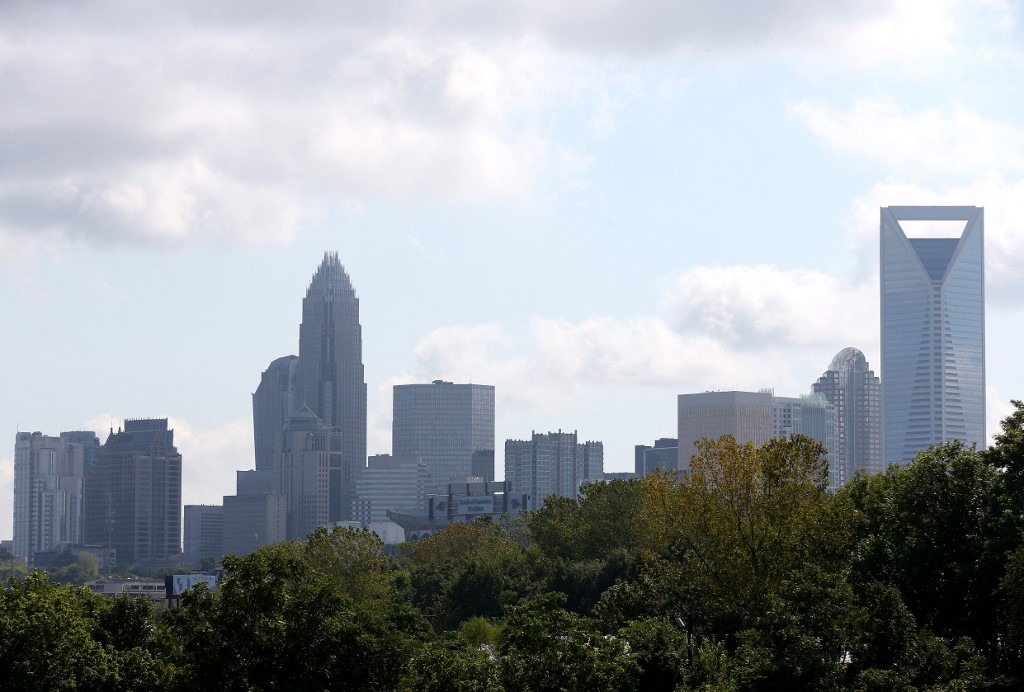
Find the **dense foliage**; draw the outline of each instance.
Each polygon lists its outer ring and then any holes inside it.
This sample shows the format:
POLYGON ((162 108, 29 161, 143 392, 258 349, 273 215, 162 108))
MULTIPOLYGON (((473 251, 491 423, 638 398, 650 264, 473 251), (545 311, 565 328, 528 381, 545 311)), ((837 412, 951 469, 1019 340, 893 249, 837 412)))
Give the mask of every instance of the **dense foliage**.
MULTIPOLYGON (((743 445, 730 438, 702 441, 688 471, 586 486, 579 500, 551 498, 543 509, 506 523, 457 524, 406 547, 401 558, 390 558, 372 532, 319 529, 303 541, 286 542, 223 561, 225 576, 216 593, 193 589, 172 609, 126 598, 108 600, 38 572, 26 575, 12 568, 8 588, 0 589, 0 687, 23 690, 371 689, 390 690, 856 690, 1021 689, 1024 675, 1024 403, 1014 402, 1016 412, 1004 421, 995 446, 982 452, 953 443, 926 450, 912 464, 872 476, 859 475, 834 495, 825 490, 827 470, 822 447, 806 437, 743 445)), ((95 568, 82 561, 67 565, 67 573, 95 568)))

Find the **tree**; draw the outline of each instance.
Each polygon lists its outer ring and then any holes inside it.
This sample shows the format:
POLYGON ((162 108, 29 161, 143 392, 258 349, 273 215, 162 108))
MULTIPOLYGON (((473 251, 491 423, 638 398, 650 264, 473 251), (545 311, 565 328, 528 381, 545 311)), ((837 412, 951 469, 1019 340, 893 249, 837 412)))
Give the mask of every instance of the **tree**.
POLYGON ((891 466, 884 475, 857 476, 839 491, 841 500, 849 503, 856 518, 857 545, 851 579, 855 585, 876 581, 896 587, 918 625, 949 641, 965 635, 993 655, 997 642, 997 590, 1006 559, 1003 549, 991 551, 998 511, 993 501, 999 482, 999 472, 985 462, 981 454, 957 441, 933 447, 918 454, 907 467, 891 466))
POLYGON ((769 595, 777 592, 791 571, 812 561, 828 571, 846 559, 850 535, 841 510, 826 492, 827 464, 822 444, 802 436, 772 440, 762 445, 740 444, 730 435, 719 439, 698 441, 698 451, 687 472, 648 475, 644 482, 645 503, 643 523, 649 569, 654 578, 670 585, 677 597, 675 606, 688 624, 720 622, 723 631, 739 631, 741 622, 754 622, 765 613, 769 595))
POLYGON ((564 594, 549 593, 527 599, 507 611, 498 648, 500 656, 500 680, 505 690, 615 690, 636 688, 637 664, 628 653, 622 640, 602 636, 595 622, 566 611, 564 594))

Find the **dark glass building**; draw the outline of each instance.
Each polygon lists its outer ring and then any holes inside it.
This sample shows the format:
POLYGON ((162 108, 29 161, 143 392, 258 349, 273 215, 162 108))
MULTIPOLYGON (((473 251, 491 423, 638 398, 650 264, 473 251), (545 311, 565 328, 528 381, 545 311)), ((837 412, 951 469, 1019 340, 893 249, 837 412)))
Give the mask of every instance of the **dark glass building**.
POLYGON ((94 465, 85 480, 84 525, 84 543, 115 549, 117 563, 126 565, 161 560, 181 553, 181 479, 182 459, 173 443, 173 430, 169 430, 167 418, 126 420, 123 431, 111 432, 104 445, 100 448, 94 465))
POLYGON ((255 452, 255 465, 257 470, 271 470, 275 444, 282 431, 287 418, 295 412, 298 406, 296 399, 296 383, 299 357, 291 355, 275 359, 262 375, 260 383, 252 397, 255 452))
POLYGON ((985 447, 985 356, 983 208, 977 207, 882 207, 880 224, 881 250, 881 388, 886 462, 909 463, 919 450, 954 439, 985 447), (960 237, 908 237, 901 225, 902 221, 965 221, 965 227, 960 237))

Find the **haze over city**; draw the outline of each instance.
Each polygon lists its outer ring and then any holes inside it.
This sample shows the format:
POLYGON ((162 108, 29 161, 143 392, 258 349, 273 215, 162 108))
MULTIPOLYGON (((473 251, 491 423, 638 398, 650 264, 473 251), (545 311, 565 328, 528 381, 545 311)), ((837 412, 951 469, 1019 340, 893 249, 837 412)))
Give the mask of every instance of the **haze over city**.
POLYGON ((460 3, 368 3, 342 7, 183 3, 46 7, 14 2, 0 7, 0 356, 6 367, 0 412, 0 536, 10 538, 15 431, 95 429, 102 440, 126 418, 169 416, 183 460, 183 503, 217 503, 234 489, 234 470, 253 468, 251 395, 272 359, 297 352, 302 296, 325 250, 337 251, 359 296, 369 407, 367 452, 389 452, 392 385, 441 379, 495 385, 497 474, 503 440, 561 428, 604 442, 606 471, 631 470, 633 446, 676 432, 676 394, 708 390, 770 388, 787 397, 805 393, 839 350, 854 345, 879 369, 878 234, 880 205, 983 205, 986 224, 988 433, 1024 393, 1018 360, 1024 289, 1024 97, 1019 86, 1024 60, 1020 3, 959 2, 706 4, 616 3, 507 3, 495 9, 460 3))

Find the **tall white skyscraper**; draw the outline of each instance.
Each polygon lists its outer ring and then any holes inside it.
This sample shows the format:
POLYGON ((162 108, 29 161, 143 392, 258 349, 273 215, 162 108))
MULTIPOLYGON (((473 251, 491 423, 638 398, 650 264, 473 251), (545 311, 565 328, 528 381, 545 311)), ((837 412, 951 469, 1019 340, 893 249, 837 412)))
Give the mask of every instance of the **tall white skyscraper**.
POLYGON ((881 277, 881 380, 885 454, 885 462, 909 463, 920 449, 954 439, 985 446, 985 353, 983 209, 979 207, 882 207, 880 227, 881 277), (901 223, 909 221, 964 221, 965 227, 958 237, 908 237, 901 223))
POLYGON ((64 437, 51 437, 38 433, 19 432, 16 437, 14 479, 14 555, 29 561, 36 552, 54 550, 62 546, 82 543, 83 487, 85 447, 64 437))

